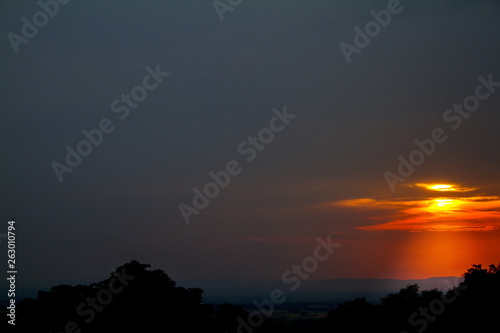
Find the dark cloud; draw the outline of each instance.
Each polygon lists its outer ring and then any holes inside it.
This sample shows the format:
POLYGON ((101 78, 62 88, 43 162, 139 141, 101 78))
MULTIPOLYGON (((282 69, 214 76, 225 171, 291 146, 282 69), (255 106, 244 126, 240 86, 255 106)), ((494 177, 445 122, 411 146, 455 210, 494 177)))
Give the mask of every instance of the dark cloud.
MULTIPOLYGON (((500 82, 500 47, 495 38, 500 28, 496 1, 402 2, 404 10, 348 64, 338 45, 343 41, 353 43, 355 25, 361 27, 372 18, 369 11, 386 8, 387 1, 245 1, 220 22, 210 1, 151 1, 71 2, 61 7, 59 13, 15 54, 6 36, 10 32, 21 34, 22 16, 30 18, 39 8, 36 2, 3 1, 0 7, 0 30, 3 35, 0 91, 2 154, 2 221, 16 217, 19 225, 19 263, 29 280, 100 279, 102 273, 132 259, 152 263, 181 278, 228 277, 276 277, 275 263, 286 269, 310 249, 298 241, 295 251, 269 251, 277 244, 264 242, 231 242, 238 239, 298 239, 348 231, 370 216, 355 217, 345 212, 327 213, 306 208, 324 202, 391 194, 382 173, 397 170, 399 155, 408 156, 415 147, 413 140, 427 138, 435 127, 445 127, 450 138, 409 177, 409 184, 442 180, 473 187, 488 188, 489 193, 498 194, 498 155, 500 88, 454 131, 442 119, 444 111, 473 93, 479 76, 491 75, 500 82), (238 160, 244 170, 186 226, 177 206, 182 202, 191 203, 194 187, 200 188, 210 181, 209 172, 223 170, 229 160, 238 160), (60 184, 51 167, 52 161, 64 162, 67 144, 74 148, 84 137, 80 131, 96 128, 102 118, 110 118, 116 127, 60 184), (237 150, 240 143, 269 125, 273 109, 286 107, 296 118, 249 164, 237 150), (141 84, 148 65, 171 73, 124 121, 111 111, 111 102, 141 84)), ((374 246, 361 239, 365 233, 351 230, 345 241, 360 242, 359 249, 346 248, 332 263, 351 263, 357 267, 321 273, 324 277, 345 275, 368 276, 376 272, 369 262, 359 259, 374 246)), ((405 195, 404 185, 398 186, 396 194, 405 195)), ((379 252, 381 259, 389 250, 379 252)))

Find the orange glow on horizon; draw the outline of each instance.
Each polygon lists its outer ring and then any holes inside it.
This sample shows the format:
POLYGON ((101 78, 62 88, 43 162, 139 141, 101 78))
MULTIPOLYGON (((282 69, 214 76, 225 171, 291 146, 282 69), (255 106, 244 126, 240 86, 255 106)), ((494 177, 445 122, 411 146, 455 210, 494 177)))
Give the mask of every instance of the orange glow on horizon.
POLYGON ((383 264, 384 270, 380 277, 389 277, 403 279, 454 276, 460 276, 473 264, 482 264, 487 265, 498 262, 500 250, 500 195, 487 195, 472 188, 443 182, 425 184, 411 184, 397 196, 379 198, 371 197, 349 199, 325 203, 315 207, 339 210, 348 210, 360 217, 362 222, 352 228, 359 231, 376 232, 370 235, 364 232, 359 236, 363 239, 360 243, 369 249, 361 252, 372 259, 366 261, 368 267, 375 260, 373 271, 379 274, 376 268, 383 264))
POLYGON ((481 245, 486 243, 491 244, 496 244, 495 240, 483 233, 446 232, 444 229, 442 232, 414 233, 409 242, 405 244, 399 249, 401 252, 396 259, 394 266, 396 270, 393 274, 400 274, 406 277, 412 277, 426 278, 440 276, 461 276, 472 264, 479 263, 493 263, 499 260, 496 254, 500 246, 496 245, 497 251, 493 252, 484 248, 481 245))

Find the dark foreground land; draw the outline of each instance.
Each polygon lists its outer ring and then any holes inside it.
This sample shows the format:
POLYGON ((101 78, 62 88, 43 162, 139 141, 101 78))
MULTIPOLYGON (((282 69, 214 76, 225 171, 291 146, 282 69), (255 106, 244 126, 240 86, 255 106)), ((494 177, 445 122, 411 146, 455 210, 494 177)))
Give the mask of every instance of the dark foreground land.
MULTIPOLYGON (((420 291, 417 284, 409 285, 398 292, 386 295, 376 304, 370 303, 364 297, 337 304, 279 303, 279 295, 275 295, 274 301, 261 302, 257 308, 255 304, 234 305, 227 303, 217 305, 203 304, 201 288, 181 288, 161 270, 149 270, 150 266, 133 261, 117 268, 109 278, 97 283, 76 286, 60 285, 53 287, 48 291, 39 291, 36 299, 23 299, 16 308, 15 331, 24 332, 82 333, 87 332, 116 332, 177 331, 176 326, 181 325, 183 331, 243 333, 262 332, 356 332, 378 331, 399 333, 404 332, 473 332, 490 331, 498 326, 497 316, 500 312, 500 266, 491 265, 486 270, 480 265, 474 265, 463 274, 464 282, 445 293, 436 289, 420 291)), ((13 331, 14 326, 8 323, 9 318, 4 316, 1 326, 3 331, 13 331)), ((3 305, 3 313, 7 314, 3 305)))

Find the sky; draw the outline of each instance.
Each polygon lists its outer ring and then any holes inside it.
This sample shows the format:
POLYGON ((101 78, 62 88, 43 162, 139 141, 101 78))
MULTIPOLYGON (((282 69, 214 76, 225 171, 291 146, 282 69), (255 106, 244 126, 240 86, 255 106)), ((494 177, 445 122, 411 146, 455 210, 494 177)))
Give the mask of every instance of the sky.
MULTIPOLYGON (((352 278, 385 278, 408 279, 461 275, 473 264, 498 264, 500 260, 500 148, 500 62, 500 3, 493 1, 308 1, 286 0, 228 2, 196 1, 73 1, 46 8, 52 15, 38 14, 42 9, 36 1, 1 1, 0 6, 1 55, 0 69, 1 233, 7 233, 7 221, 16 220, 16 261, 19 285, 95 282, 106 278, 111 270, 134 259, 165 271, 172 279, 281 279, 283 273, 312 255, 321 237, 341 245, 324 261, 319 262, 309 279, 352 278), (34 20, 40 25, 35 33, 30 27, 34 20)), ((5 238, 0 238, 2 251, 7 251, 5 238)))

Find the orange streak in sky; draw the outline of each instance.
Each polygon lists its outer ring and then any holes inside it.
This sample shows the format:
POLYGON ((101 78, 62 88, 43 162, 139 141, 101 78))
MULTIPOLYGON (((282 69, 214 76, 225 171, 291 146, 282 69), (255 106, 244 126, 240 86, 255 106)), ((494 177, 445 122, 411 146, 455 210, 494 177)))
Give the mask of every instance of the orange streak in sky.
MULTIPOLYGON (((389 217, 393 220, 387 223, 370 226, 359 227, 356 229, 367 230, 396 230, 419 231, 489 231, 494 230, 500 227, 500 198, 496 197, 471 197, 465 198, 439 198, 401 203, 398 210, 394 216, 389 217)), ((398 206, 396 202, 387 203, 381 202, 376 202, 378 207, 398 206)))

